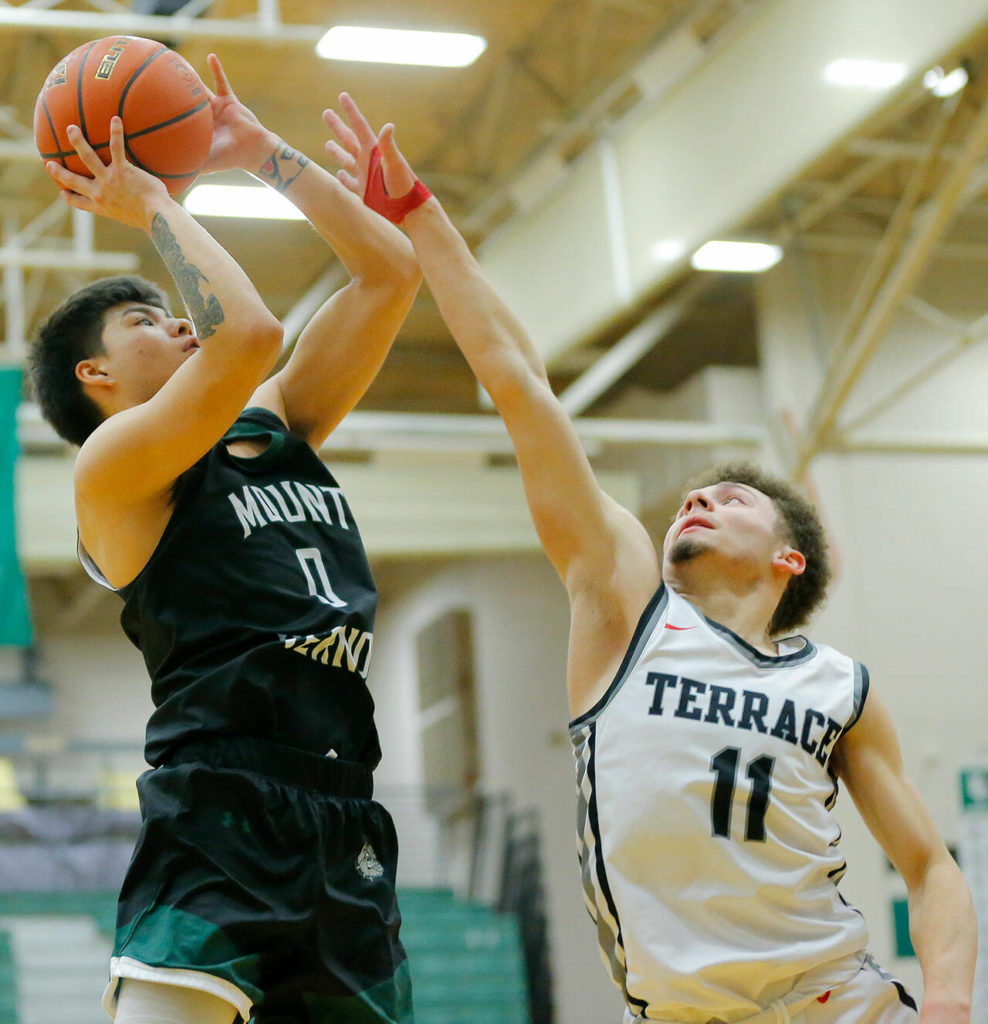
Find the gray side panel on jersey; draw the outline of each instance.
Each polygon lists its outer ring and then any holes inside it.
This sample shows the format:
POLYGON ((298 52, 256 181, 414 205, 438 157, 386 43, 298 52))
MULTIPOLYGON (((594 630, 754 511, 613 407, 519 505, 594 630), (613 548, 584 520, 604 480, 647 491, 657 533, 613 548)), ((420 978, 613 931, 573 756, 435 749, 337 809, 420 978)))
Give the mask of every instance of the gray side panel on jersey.
POLYGON ((595 720, 613 699, 619 691, 636 666, 646 645, 655 629, 657 623, 665 612, 668 604, 668 593, 665 583, 661 582, 642 614, 623 660, 613 680, 605 693, 587 712, 570 722, 570 732, 572 743, 578 744, 583 726, 595 720))
POLYGON ((576 761, 578 799, 577 806, 577 843, 584 898, 589 913, 597 928, 598 942, 602 957, 627 1003, 645 1009, 647 1004, 627 992, 627 970, 620 924, 607 881, 604 865, 604 856, 600 848, 600 832, 596 806, 594 753, 596 723, 590 720, 579 727, 579 742, 574 734, 574 750, 576 761))

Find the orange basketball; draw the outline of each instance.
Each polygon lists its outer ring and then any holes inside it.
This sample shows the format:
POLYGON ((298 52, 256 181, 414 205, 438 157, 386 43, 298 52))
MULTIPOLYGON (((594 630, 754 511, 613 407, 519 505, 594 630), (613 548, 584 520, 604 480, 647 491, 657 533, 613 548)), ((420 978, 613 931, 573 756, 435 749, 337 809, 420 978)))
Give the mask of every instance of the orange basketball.
POLYGON ((112 36, 82 44, 57 63, 49 74, 37 99, 34 116, 34 138, 42 160, 57 160, 71 171, 90 176, 66 136, 67 125, 78 124, 87 140, 105 164, 109 162, 109 122, 114 113, 122 117, 128 160, 164 181, 170 193, 177 194, 193 181, 206 159, 212 140, 212 116, 207 89, 188 61, 158 41, 132 36, 112 36))

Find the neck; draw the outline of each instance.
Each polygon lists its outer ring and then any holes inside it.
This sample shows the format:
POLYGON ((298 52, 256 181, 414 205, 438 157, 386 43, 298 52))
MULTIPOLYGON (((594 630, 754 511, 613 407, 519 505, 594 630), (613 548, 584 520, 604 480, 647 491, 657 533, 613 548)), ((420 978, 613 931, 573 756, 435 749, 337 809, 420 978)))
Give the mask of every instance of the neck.
POLYGON ((781 595, 777 587, 763 580, 736 581, 720 578, 713 581, 685 578, 676 572, 667 576, 667 584, 702 612, 705 616, 726 627, 759 651, 774 656, 779 652, 769 632, 769 625, 781 595))

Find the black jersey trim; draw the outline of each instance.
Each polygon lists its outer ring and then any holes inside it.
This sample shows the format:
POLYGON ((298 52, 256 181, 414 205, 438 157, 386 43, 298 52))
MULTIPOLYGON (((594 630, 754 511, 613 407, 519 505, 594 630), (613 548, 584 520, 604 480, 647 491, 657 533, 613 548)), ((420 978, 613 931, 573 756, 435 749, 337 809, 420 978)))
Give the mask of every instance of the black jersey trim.
POLYGON ((597 717, 612 700, 633 669, 654 627, 655 623, 664 611, 668 602, 668 593, 663 580, 649 601, 641 615, 621 664, 614 678, 603 695, 589 710, 570 722, 569 727, 572 732, 597 717))
POLYGON ((853 700, 854 704, 853 715, 841 732, 841 736, 845 735, 858 721, 863 713, 870 686, 870 676, 866 667, 858 662, 854 662, 854 687, 853 700))
POLYGON ((901 1003, 917 1013, 918 1007, 916 1002, 909 994, 901 982, 893 979, 891 982, 898 994, 901 1003))
POLYGON ((861 970, 869 969, 877 973, 882 980, 892 985, 896 990, 901 1003, 913 1010, 918 1012, 918 1006, 903 984, 880 965, 871 954, 866 953, 861 970))
POLYGON ((232 441, 259 438, 266 438, 268 442, 267 447, 255 456, 237 456, 226 450, 225 454, 243 469, 265 470, 278 459, 285 447, 290 432, 281 419, 271 410, 261 407, 250 407, 243 411, 235 422, 221 439, 224 445, 232 441))
POLYGON ((804 644, 803 649, 784 655, 767 655, 750 644, 726 626, 704 615, 696 609, 707 624, 757 667, 762 668, 788 667, 808 661, 816 656, 818 650, 809 639, 801 635, 789 639, 801 639, 804 644))
POLYGON ((237 422, 257 422, 258 424, 271 426, 279 432, 287 434, 290 430, 281 418, 270 409, 262 406, 249 406, 243 410, 238 418, 237 422))
POLYGON ((626 954, 620 917, 610 888, 605 865, 604 846, 600 829, 598 813, 596 778, 596 728, 591 726, 587 739, 588 749, 587 770, 590 792, 588 803, 588 819, 594 838, 596 854, 596 871, 598 883, 610 914, 617 928, 615 942, 625 959, 622 986, 627 1003, 635 1005, 643 1011, 647 1008, 648 1002, 635 997, 628 991, 626 954))

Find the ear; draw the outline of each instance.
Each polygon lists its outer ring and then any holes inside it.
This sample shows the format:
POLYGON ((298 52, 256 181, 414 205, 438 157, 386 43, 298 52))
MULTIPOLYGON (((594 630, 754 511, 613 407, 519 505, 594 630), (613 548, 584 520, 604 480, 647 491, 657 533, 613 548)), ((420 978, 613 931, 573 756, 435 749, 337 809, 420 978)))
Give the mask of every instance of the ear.
POLYGON ((772 568, 792 576, 798 576, 804 574, 806 567, 806 558, 802 553, 795 549, 787 547, 776 553, 772 561, 772 568))
POLYGON ((97 359, 86 359, 79 362, 75 368, 75 377, 84 385, 89 385, 97 387, 107 387, 116 382, 107 370, 100 366, 97 359))

